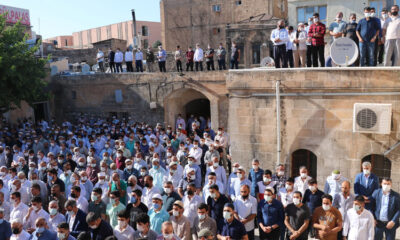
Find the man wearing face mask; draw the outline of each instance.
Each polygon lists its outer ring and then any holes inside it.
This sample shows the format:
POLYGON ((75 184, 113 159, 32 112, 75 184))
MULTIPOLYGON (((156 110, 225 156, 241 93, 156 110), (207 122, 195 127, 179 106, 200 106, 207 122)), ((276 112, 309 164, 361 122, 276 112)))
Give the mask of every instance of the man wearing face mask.
POLYGON ((58 202, 54 200, 50 202, 48 210, 49 210, 49 216, 50 216, 48 221, 49 225, 49 229, 53 231, 57 231, 57 226, 61 223, 65 222, 66 220, 65 216, 60 212, 59 211, 58 202))
POLYGON ((131 159, 126 159, 125 162, 125 167, 123 177, 124 180, 127 181, 129 177, 133 175, 135 176, 139 176, 139 172, 133 167, 133 163, 131 159))
POLYGON ((294 239, 303 240, 308 240, 308 234, 307 229, 309 225, 310 219, 310 211, 306 204, 302 204, 302 195, 300 191, 295 191, 293 197, 293 203, 289 204, 285 209, 285 225, 288 229, 287 234, 287 239, 294 240, 294 239))
POLYGON ((301 166, 299 169, 299 174, 301 175, 295 178, 294 187, 294 191, 300 191, 303 196, 305 192, 308 188, 308 181, 312 179, 310 178, 312 177, 308 176, 308 171, 306 167, 305 166, 301 166))
POLYGON ((182 166, 178 163, 178 159, 174 156, 175 157, 172 157, 170 164, 169 162, 169 167, 168 171, 167 176, 164 176, 163 182, 169 181, 172 182, 174 188, 177 189, 178 189, 179 183, 183 176, 183 170, 182 166))
POLYGON ((217 180, 218 181, 225 187, 227 184, 226 173, 225 169, 221 166, 219 164, 219 156, 214 156, 212 159, 212 165, 207 168, 207 172, 205 178, 207 178, 210 173, 215 173, 217 180))
POLYGON ((126 208, 126 211, 129 213, 130 217, 130 222, 129 220, 130 226, 132 226, 136 231, 137 229, 137 220, 138 216, 142 213, 147 214, 148 210, 147 206, 146 205, 142 203, 141 199, 142 195, 142 191, 140 190, 134 190, 131 194, 129 203, 126 208))
POLYGON ((338 235, 338 238, 342 237, 341 239, 368 240, 373 240, 375 233, 374 229, 375 225, 374 215, 369 211, 365 209, 365 200, 363 196, 357 196, 353 202, 353 207, 347 211, 347 216, 344 221, 343 226, 343 236, 344 237, 338 235))
POLYGON ((194 233, 192 234, 194 240, 195 240, 201 239, 200 233, 205 230, 207 230, 211 231, 212 235, 216 237, 217 232, 217 228, 216 221, 208 215, 208 208, 207 204, 203 203, 201 203, 198 207, 197 214, 197 218, 195 218, 193 229, 194 233))
POLYGON ((196 189, 195 184, 191 183, 187 186, 187 188, 185 196, 183 196, 182 201, 184 205, 184 211, 183 215, 187 217, 189 219, 191 228, 193 227, 194 221, 197 215, 197 206, 204 201, 202 199, 200 196, 196 194, 196 189))
POLYGON ((156 187, 153 184, 153 177, 148 175, 144 177, 144 186, 145 186, 143 190, 142 202, 149 208, 152 208, 152 199, 155 194, 159 194, 160 192, 160 190, 156 187))
POLYGON ((318 239, 327 240, 336 240, 338 233, 342 228, 342 217, 340 212, 336 208, 332 206, 332 197, 328 194, 322 195, 322 207, 316 208, 313 214, 312 219, 312 224, 316 231, 318 239))
POLYGON ((93 212, 90 212, 86 217, 86 221, 89 227, 89 231, 91 235, 91 239, 94 240, 101 240, 105 239, 109 236, 113 236, 113 228, 106 221, 102 220, 98 214, 93 212))
POLYGON ((283 68, 287 68, 287 62, 286 47, 286 43, 289 42, 289 34, 287 30, 285 28, 285 24, 284 20, 279 20, 277 24, 277 28, 273 30, 271 34, 270 39, 273 43, 274 47, 274 57, 275 65, 276 69, 281 67, 281 62, 283 68))
POLYGON ((149 175, 153 177, 153 182, 155 187, 157 187, 161 192, 163 184, 163 180, 164 178, 167 174, 166 170, 162 167, 160 165, 160 159, 158 158, 158 154, 154 154, 155 156, 152 160, 152 167, 149 171, 149 175))
POLYGON ((180 202, 179 200, 173 203, 172 214, 169 220, 171 221, 173 228, 175 234, 182 240, 190 240, 191 238, 191 231, 190 222, 188 218, 184 216, 183 215, 184 209, 184 205, 181 200, 180 202))
POLYGON ((246 178, 245 171, 243 167, 239 167, 237 171, 237 178, 234 179, 231 184, 229 194, 231 200, 234 201, 235 201, 236 197, 240 196, 240 190, 241 186, 246 185, 251 186, 251 184, 250 180, 246 178))
POLYGON ((57 238, 57 236, 56 232, 49 230, 48 227, 47 222, 45 218, 38 218, 35 223, 36 227, 36 229, 32 234, 31 240, 52 240, 57 238))
POLYGON ((377 60, 379 64, 385 63, 384 62, 384 56, 385 48, 384 50, 385 38, 385 33, 386 29, 383 28, 386 27, 386 22, 389 21, 390 17, 389 18, 388 12, 386 8, 382 8, 381 12, 380 25, 382 29, 382 33, 380 35, 377 52, 378 55, 377 60))
POLYGON ((321 21, 320 23, 319 14, 314 12, 313 17, 313 23, 309 28, 308 35, 311 39, 311 45, 312 59, 313 67, 318 67, 318 59, 319 61, 319 66, 321 67, 325 67, 325 63, 324 48, 325 46, 324 37, 326 30, 326 26, 321 21))
POLYGON ((265 239, 278 240, 281 234, 281 232, 284 226, 284 210, 283 206, 281 202, 275 199, 275 197, 273 188, 266 188, 264 194, 264 199, 258 203, 257 212, 257 220, 259 225, 260 235, 260 239, 265 239))
POLYGON ((174 191, 174 188, 171 182, 168 181, 164 183, 164 186, 163 191, 161 195, 163 198, 163 206, 166 211, 170 213, 172 213, 172 210, 174 202, 182 200, 178 193, 174 191))
POLYGON ((86 220, 86 215, 83 211, 78 208, 75 200, 68 200, 65 204, 65 208, 67 212, 66 217, 66 221, 69 225, 70 230, 70 234, 75 237, 77 237, 78 236, 80 232, 88 230, 88 226, 86 220))
POLYGON ((218 62, 219 70, 226 70, 226 51, 221 42, 219 45, 219 47, 216 52, 218 62))
POLYGON ((10 223, 6 220, 3 218, 5 217, 4 214, 5 209, 1 207, 0 208, 0 232, 5 240, 9 240, 11 235, 12 235, 11 227, 10 223))
POLYGON ((354 192, 356 195, 360 195, 364 197, 365 201, 365 207, 368 211, 373 209, 373 204, 372 204, 370 199, 374 191, 378 189, 379 187, 379 180, 377 176, 371 172, 372 168, 371 163, 367 161, 362 163, 362 166, 363 172, 358 174, 357 175, 355 179, 354 186, 354 192))
POLYGON ((329 29, 329 34, 332 36, 333 40, 337 39, 344 36, 347 25, 348 24, 344 21, 343 20, 343 14, 342 12, 338 12, 336 16, 335 21, 330 24, 329 29))
POLYGON ((372 200, 375 206, 374 215, 376 221, 375 236, 375 240, 382 240, 384 233, 387 240, 394 240, 396 237, 396 230, 399 226, 400 206, 400 197, 398 193, 392 190, 392 180, 389 178, 383 178, 381 184, 382 188, 375 190, 372 196, 372 200))
POLYGON ((217 238, 218 240, 231 239, 236 239, 247 240, 249 239, 244 224, 235 218, 234 219, 234 214, 235 210, 233 204, 229 203, 228 203, 224 205, 223 212, 224 223, 222 227, 222 230, 218 231, 217 238))
POLYGON ((109 183, 110 187, 110 192, 114 191, 118 191, 119 193, 119 201, 123 204, 125 205, 127 201, 126 196, 127 185, 126 182, 120 179, 120 175, 116 172, 115 171, 112 175, 112 183, 109 183))
POLYGON ((129 222, 129 212, 125 211, 122 211, 118 213, 118 224, 114 229, 114 236, 119 240, 133 240, 134 229, 128 224, 129 222))
POLYGON ((152 240, 156 240, 157 236, 157 233, 150 229, 150 222, 148 214, 142 213, 137 216, 137 232, 136 230, 133 236, 133 238, 134 240, 145 239, 152 240))
POLYGON ((380 31, 380 26, 379 22, 374 19, 370 12, 372 8, 368 7, 364 7, 364 14, 365 18, 361 19, 358 24, 356 33, 359 40, 360 58, 360 62, 361 66, 374 66, 374 60, 375 40, 376 42, 380 31), (368 60, 367 58, 368 55, 368 60))
POLYGON ((285 207, 291 203, 293 202, 294 184, 294 179, 292 178, 288 178, 290 179, 287 179, 285 186, 278 190, 277 198, 281 201, 284 207, 285 207))
MULTIPOLYGON (((76 201, 78 208, 82 210, 83 212, 88 213, 88 202, 86 198, 82 196, 81 188, 78 186, 73 186, 71 189, 70 199, 72 199, 76 200, 76 201)), ((89 195, 90 197, 90 194, 89 195)))
POLYGON ((168 213, 163 209, 163 200, 160 194, 154 194, 152 198, 152 208, 148 211, 147 215, 148 214, 150 218, 150 226, 152 230, 159 234, 161 234, 161 226, 163 222, 168 221, 169 217, 170 217, 168 213))
POLYGON ((24 230, 21 222, 17 220, 13 220, 12 222, 11 220, 11 228, 12 234, 10 238, 10 240, 29 240, 31 237, 31 235, 24 230))
MULTIPOLYGON (((341 188, 343 192, 336 194, 332 205, 339 210, 342 216, 343 221, 346 219, 348 210, 353 207, 353 202, 355 198, 355 197, 350 191, 350 182, 346 181, 344 181, 341 188)), ((342 240, 342 231, 340 231, 338 235, 338 240, 342 240)))
POLYGON ((243 185, 240 189, 240 195, 233 203, 235 210, 236 210, 234 214, 236 219, 237 219, 243 224, 244 224, 247 235, 250 240, 254 239, 254 228, 255 228, 254 224, 257 213, 257 202, 256 198, 250 195, 250 187, 247 185, 243 185))
POLYGON ((215 173, 213 172, 211 172, 207 177, 207 179, 205 180, 207 183, 208 184, 204 185, 202 193, 203 199, 204 201, 208 201, 207 200, 210 195, 210 191, 209 187, 215 184, 218 185, 219 189, 221 189, 220 192, 222 194, 224 194, 225 190, 225 188, 223 184, 219 181, 218 181, 215 173))
POLYGON ((198 164, 196 159, 193 155, 189 155, 188 160, 188 164, 185 166, 184 171, 184 177, 188 177, 186 176, 189 171, 189 169, 191 173, 194 169, 194 175, 191 176, 191 180, 193 180, 196 186, 198 194, 200 192, 201 186, 201 170, 198 164))
POLYGON ((276 168, 276 172, 272 177, 272 182, 273 180, 276 184, 276 188, 279 189, 285 186, 285 185, 287 178, 285 174, 285 166, 283 164, 279 164, 276 168))
POLYGON ((400 55, 400 25, 399 6, 394 4, 391 8, 391 16, 388 20, 383 27, 384 29, 383 34, 385 42, 385 53, 384 66, 400 66, 400 59, 399 61, 400 55))
POLYGON ((257 183, 263 180, 264 170, 259 167, 259 163, 260 164, 258 159, 253 159, 252 162, 252 168, 249 172, 248 178, 251 182, 251 196, 256 197, 257 191, 257 183))
MULTIPOLYGON (((345 37, 347 37, 353 40, 357 45, 357 46, 359 45, 359 41, 356 33, 357 25, 357 18, 355 13, 351 13, 349 17, 349 23, 347 23, 345 33, 345 37)), ((352 66, 359 66, 359 56, 352 66)))
POLYGON ((88 211, 91 212, 95 212, 99 214, 104 221, 106 218, 106 205, 103 201, 102 198, 102 194, 103 192, 101 188, 94 188, 91 194, 91 200, 88 207, 88 211))
POLYGON ((39 218, 42 218, 46 220, 44 221, 48 221, 50 216, 49 215, 42 207, 42 199, 39 197, 34 197, 31 202, 31 206, 28 211, 27 215, 24 218, 24 226, 27 231, 31 233, 35 230, 35 226, 37 225, 35 221, 39 218))
POLYGON ((71 235, 70 234, 69 227, 67 223, 63 222, 57 226, 57 236, 58 240, 77 240, 71 235))
POLYGON ((328 194, 332 196, 334 201, 334 199, 336 194, 341 192, 341 188, 342 184, 344 181, 349 181, 344 177, 342 176, 340 171, 338 170, 333 170, 332 173, 332 175, 327 177, 324 188, 324 193, 328 194))
POLYGON ((225 204, 230 202, 228 198, 224 195, 220 194, 218 185, 214 184, 209 187, 210 196, 206 200, 207 204, 209 207, 209 213, 210 217, 216 221, 218 231, 222 231, 223 221, 223 209, 225 204))
POLYGON ((118 222, 117 220, 117 216, 118 212, 123 211, 124 211, 126 207, 125 206, 124 204, 120 203, 119 198, 120 200, 119 192, 117 191, 112 191, 110 194, 110 202, 107 206, 106 212, 111 225, 113 228, 117 226, 118 222))

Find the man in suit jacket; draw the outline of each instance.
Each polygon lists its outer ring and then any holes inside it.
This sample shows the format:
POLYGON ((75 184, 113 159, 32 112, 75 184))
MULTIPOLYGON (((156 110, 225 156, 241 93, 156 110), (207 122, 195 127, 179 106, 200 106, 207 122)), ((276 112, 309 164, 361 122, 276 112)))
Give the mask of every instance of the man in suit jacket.
POLYGON ((382 181, 382 188, 375 190, 372 196, 372 201, 374 205, 374 216, 377 223, 375 230, 375 240, 383 240, 383 234, 384 232, 387 240, 395 240, 396 229, 397 229, 399 225, 400 209, 400 196, 396 191, 391 190, 392 182, 390 178, 384 178, 382 181))
POLYGON ((88 230, 88 226, 86 220, 86 215, 82 210, 78 209, 77 204, 75 200, 68 200, 65 204, 65 208, 67 212, 66 217, 67 223, 68 223, 70 227, 72 223, 72 230, 70 233, 72 236, 76 238, 78 236, 80 232, 88 230))
POLYGON ((375 174, 371 173, 371 163, 367 161, 362 163, 363 172, 360 173, 356 176, 354 186, 354 191, 356 196, 360 195, 364 197, 366 204, 365 203, 365 208, 371 211, 372 211, 373 204, 371 202, 371 197, 374 191, 379 188, 379 180, 377 176, 375 174))

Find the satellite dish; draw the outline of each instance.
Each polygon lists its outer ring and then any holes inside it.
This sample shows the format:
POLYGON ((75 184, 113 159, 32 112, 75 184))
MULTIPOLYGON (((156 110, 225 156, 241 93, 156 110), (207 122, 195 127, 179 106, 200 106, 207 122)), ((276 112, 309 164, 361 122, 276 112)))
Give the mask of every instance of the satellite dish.
POLYGON ((58 72, 58 67, 56 65, 52 65, 54 66, 51 66, 51 76, 53 76, 57 74, 58 72))
POLYGON ((336 64, 342 66, 347 66, 351 65, 357 60, 358 56, 359 53, 357 44, 351 39, 346 37, 341 37, 343 38, 338 38, 331 44, 330 53, 332 61, 336 64))
POLYGON ((262 67, 273 67, 275 66, 275 62, 274 62, 273 58, 269 57, 266 57, 262 59, 260 65, 262 67))
POLYGON ((82 67, 82 73, 87 74, 88 74, 90 70, 90 66, 88 64, 84 64, 82 67))

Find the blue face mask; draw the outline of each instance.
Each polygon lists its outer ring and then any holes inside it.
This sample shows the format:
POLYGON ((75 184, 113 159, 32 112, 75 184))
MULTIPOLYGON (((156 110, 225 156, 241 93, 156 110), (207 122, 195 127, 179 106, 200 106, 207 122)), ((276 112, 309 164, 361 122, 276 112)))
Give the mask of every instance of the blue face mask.
POLYGON ((154 209, 159 209, 160 207, 160 205, 158 204, 153 204, 154 209))
POLYGON ((153 168, 156 170, 160 169, 159 168, 159 166, 155 166, 154 164, 153 168))
POLYGON ((39 228, 38 227, 36 231, 38 232, 36 233, 43 233, 45 229, 44 227, 40 227, 39 228))
POLYGON ((48 175, 48 177, 47 175, 48 181, 52 181, 53 180, 52 176, 48 175))
POLYGON ((2 219, 0 219, 0 224, 2 224, 4 220, 2 219))
POLYGON ((135 204, 137 200, 134 196, 131 196, 130 200, 130 204, 131 203, 135 204))

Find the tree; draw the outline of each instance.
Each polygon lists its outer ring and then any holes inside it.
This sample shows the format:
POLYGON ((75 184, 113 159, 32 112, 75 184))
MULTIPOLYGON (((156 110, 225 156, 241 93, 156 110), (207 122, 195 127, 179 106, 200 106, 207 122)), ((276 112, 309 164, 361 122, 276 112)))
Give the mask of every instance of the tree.
POLYGON ((161 41, 157 40, 153 43, 152 47, 154 48, 158 48, 158 46, 162 45, 161 41))
POLYGON ((48 60, 46 59, 36 57, 34 53, 39 49, 40 41, 30 48, 26 41, 29 36, 25 32, 27 29, 18 22, 12 26, 6 26, 6 22, 5 15, 0 15, 0 114, 8 111, 20 106, 21 101, 25 101, 30 105, 35 102, 41 100, 46 100, 45 88, 47 84, 44 80, 46 73, 45 66, 48 60))

